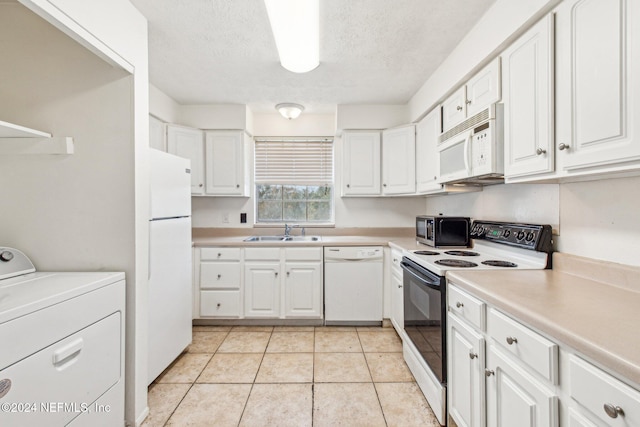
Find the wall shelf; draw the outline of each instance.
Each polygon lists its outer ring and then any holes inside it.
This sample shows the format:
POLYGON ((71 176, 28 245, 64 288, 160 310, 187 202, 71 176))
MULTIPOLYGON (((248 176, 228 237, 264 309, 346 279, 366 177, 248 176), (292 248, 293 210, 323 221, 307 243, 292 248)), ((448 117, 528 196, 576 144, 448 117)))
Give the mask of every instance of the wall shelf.
POLYGON ((7 122, 0 121, 0 154, 73 154, 74 150, 73 138, 69 137, 53 137, 51 134, 7 122))

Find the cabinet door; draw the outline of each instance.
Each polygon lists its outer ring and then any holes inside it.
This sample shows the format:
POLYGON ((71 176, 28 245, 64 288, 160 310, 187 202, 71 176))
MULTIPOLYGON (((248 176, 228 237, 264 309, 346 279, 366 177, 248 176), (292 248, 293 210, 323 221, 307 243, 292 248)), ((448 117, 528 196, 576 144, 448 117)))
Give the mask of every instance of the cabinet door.
POLYGON ((380 159, 380 132, 345 132, 343 135, 343 173, 342 196, 363 195, 379 195, 381 186, 380 177, 381 166, 380 159))
POLYGON ((485 404, 484 385, 485 341, 483 336, 459 320, 456 316, 448 314, 448 395, 449 413, 459 427, 480 427, 485 426, 485 404))
POLYGON ((558 427, 558 400, 556 395, 527 373, 514 361, 502 353, 494 346, 489 346, 487 361, 487 422, 489 426, 549 427, 558 427))
POLYGON ((554 73, 553 58, 553 15, 549 14, 534 26, 503 53, 504 142, 505 162, 505 174, 507 178, 550 172, 554 171, 553 84, 554 73))
POLYGON ((568 0, 559 5, 556 16, 557 56, 557 155, 564 168, 570 170, 583 168, 607 166, 626 161, 636 161, 640 159, 640 139, 636 134, 640 116, 640 50, 637 45, 637 33, 640 29, 640 3, 633 0, 568 0))
POLYGON ((466 107, 466 118, 470 117, 474 115, 501 99, 500 58, 497 58, 475 75, 467 82, 466 89, 466 97, 464 100, 466 107))
POLYGON ((285 262, 285 317, 322 318, 322 264, 319 262, 285 262))
POLYGON ((191 160, 191 194, 200 195, 204 194, 204 157, 203 134, 201 130, 171 125, 167 125, 167 148, 169 153, 191 160))
POLYGON ((245 196, 244 167, 244 159, 245 155, 244 144, 244 136, 242 131, 220 132, 216 131, 206 132, 206 194, 217 196, 245 196))
POLYGON ((392 324, 400 336, 403 336, 404 332, 404 307, 403 282, 401 276, 399 276, 394 272, 392 272, 391 277, 391 320, 392 324))
POLYGON ((420 194, 441 189, 442 186, 437 181, 439 174, 439 168, 437 147, 440 123, 440 108, 435 108, 416 125, 416 191, 420 194))
POLYGON ((382 160, 383 184, 382 192, 387 195, 415 193, 416 186, 415 179, 415 126, 410 126, 397 129, 387 130, 382 133, 382 160))
POLYGON ((463 86, 443 102, 442 107, 442 131, 445 132, 466 118, 466 87, 463 86))
POLYGON ((245 269, 244 295, 245 309, 245 317, 279 317, 280 313, 280 262, 267 262, 263 263, 245 262, 245 269))

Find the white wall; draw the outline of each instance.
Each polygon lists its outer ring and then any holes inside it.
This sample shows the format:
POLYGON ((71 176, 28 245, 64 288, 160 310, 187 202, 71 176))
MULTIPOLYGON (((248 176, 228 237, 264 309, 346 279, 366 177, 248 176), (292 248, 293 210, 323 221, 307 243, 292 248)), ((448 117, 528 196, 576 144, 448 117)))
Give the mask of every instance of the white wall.
POLYGON ((485 186, 481 192, 438 196, 427 198, 426 209, 429 214, 457 215, 468 216, 474 219, 550 224, 557 232, 560 227, 559 200, 559 186, 555 184, 500 184, 491 186, 485 186))
POLYGON ((12 177, 12 186, 0 189, 0 195, 10 206, 2 209, 2 237, 34 257, 39 269, 125 271, 127 283, 125 379, 126 389, 125 415, 130 424, 140 420, 147 412, 147 344, 148 188, 148 56, 146 19, 126 0, 98 0, 88 3, 82 0, 19 0, 32 11, 16 3, 1 4, 2 40, 16 41, 3 44, 3 60, 12 67, 1 67, 1 118, 75 139, 75 154, 71 156, 8 156, 0 159, 0 170, 12 177))
POLYGON ((154 85, 150 84, 149 87, 149 113, 166 123, 177 123, 180 116, 180 105, 154 85))
POLYGON ((336 127, 338 135, 342 130, 369 129, 385 129, 410 123, 408 112, 408 105, 338 105, 336 111, 336 127))
POLYGON ((560 184, 560 218, 562 229, 557 250, 577 255, 625 264, 640 266, 640 184, 640 177, 634 177, 564 184, 560 184))
POLYGON ((185 126, 202 129, 247 129, 248 120, 247 113, 247 107, 243 104, 222 104, 218 105, 181 105, 179 108, 179 115, 177 123, 185 126))

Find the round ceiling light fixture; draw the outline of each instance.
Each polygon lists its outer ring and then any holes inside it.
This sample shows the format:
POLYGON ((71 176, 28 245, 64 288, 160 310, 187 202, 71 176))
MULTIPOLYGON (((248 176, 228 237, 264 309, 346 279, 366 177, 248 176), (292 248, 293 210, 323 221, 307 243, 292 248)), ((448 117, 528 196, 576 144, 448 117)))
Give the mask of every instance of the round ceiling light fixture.
POLYGON ((276 105, 276 108, 283 117, 290 120, 295 119, 300 116, 300 115, 304 110, 304 106, 294 103, 281 103, 276 105))

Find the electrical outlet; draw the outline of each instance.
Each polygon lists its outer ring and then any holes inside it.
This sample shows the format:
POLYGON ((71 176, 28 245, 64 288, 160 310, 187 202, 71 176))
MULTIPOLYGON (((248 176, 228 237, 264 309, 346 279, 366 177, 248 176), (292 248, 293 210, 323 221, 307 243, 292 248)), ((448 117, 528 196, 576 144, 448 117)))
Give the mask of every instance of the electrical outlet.
POLYGON ((229 213, 225 213, 227 212, 223 213, 222 218, 222 222, 225 223, 229 223, 229 213))

